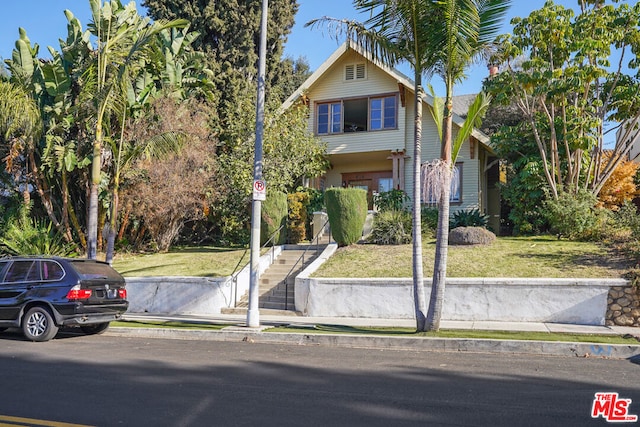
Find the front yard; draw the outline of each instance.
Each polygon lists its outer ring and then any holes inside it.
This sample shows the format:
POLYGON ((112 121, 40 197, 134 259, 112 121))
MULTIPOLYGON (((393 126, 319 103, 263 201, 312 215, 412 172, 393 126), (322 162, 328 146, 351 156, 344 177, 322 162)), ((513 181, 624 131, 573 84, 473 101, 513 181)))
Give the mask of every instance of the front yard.
MULTIPOLYGON (((549 236, 516 238, 511 237, 499 238, 490 246, 468 247, 450 246, 448 260, 448 277, 549 277, 558 278, 567 277, 586 278, 590 277, 615 278, 620 277, 634 265, 607 248, 593 243, 561 240, 549 236)), ((170 253, 142 255, 121 255, 116 258, 113 266, 125 276, 186 276, 217 277, 230 275, 238 263, 245 266, 249 261, 249 255, 244 249, 205 247, 174 248, 170 253)), ((410 244, 397 246, 355 245, 339 249, 313 276, 317 277, 412 277, 412 249, 410 244)), ((425 240, 423 248, 424 270, 425 277, 429 277, 433 271, 434 240, 425 240)))

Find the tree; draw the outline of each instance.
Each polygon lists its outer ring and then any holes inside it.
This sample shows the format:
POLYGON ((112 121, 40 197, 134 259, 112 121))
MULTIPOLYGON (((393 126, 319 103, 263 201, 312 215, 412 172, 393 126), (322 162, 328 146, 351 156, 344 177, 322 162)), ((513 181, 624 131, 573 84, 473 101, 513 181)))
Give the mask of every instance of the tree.
POLYGON ((414 156, 412 201, 413 265, 413 279, 414 301, 417 328, 420 332, 425 329, 427 308, 424 292, 424 277, 422 260, 421 211, 420 194, 421 154, 422 132, 422 99, 424 95, 422 84, 422 77, 434 64, 436 53, 430 43, 430 33, 436 25, 435 17, 432 13, 436 2, 415 0, 354 0, 354 5, 357 10, 370 14, 370 18, 363 23, 343 19, 323 18, 310 21, 307 25, 328 24, 338 37, 343 34, 370 53, 373 59, 392 66, 401 61, 408 61, 414 72, 415 93, 414 100, 415 117, 414 126, 414 156))
MULTIPOLYGON (((443 119, 441 160, 440 167, 445 170, 439 198, 439 211, 433 279, 425 330, 439 330, 446 279, 449 221, 449 206, 451 174, 459 144, 452 145, 453 101, 454 84, 464 78, 464 71, 472 62, 486 54, 499 30, 501 22, 510 4, 510 0, 443 0, 435 3, 433 14, 442 23, 431 28, 429 41, 434 51, 434 58, 430 66, 433 71, 443 79, 445 86, 444 110, 443 119)), ((477 112, 482 115, 480 105, 485 103, 478 97, 475 101, 477 112)), ((474 118, 464 126, 473 126, 478 122, 474 118)))
POLYGON ((105 137, 117 138, 118 132, 113 132, 109 126, 112 113, 122 118, 122 111, 126 106, 126 96, 133 68, 144 66, 144 59, 150 55, 151 48, 158 34, 165 29, 187 25, 187 21, 183 20, 166 21, 160 20, 151 23, 149 19, 144 19, 138 15, 133 2, 123 8, 119 0, 112 0, 101 5, 99 0, 89 0, 92 12, 92 21, 89 25, 90 32, 97 38, 94 62, 88 72, 84 89, 87 98, 94 107, 95 135, 92 153, 91 179, 87 228, 87 258, 95 259, 97 252, 98 220, 98 189, 102 178, 101 169, 103 146, 105 137))
POLYGON ((529 17, 513 19, 513 36, 504 35, 499 52, 492 59, 503 71, 488 81, 488 90, 503 102, 515 102, 525 117, 526 126, 523 131, 531 134, 536 144, 544 178, 551 197, 557 199, 560 192, 577 193, 580 188, 598 195, 619 164, 626 158, 638 129, 635 124, 640 117, 640 83, 636 75, 628 74, 638 69, 637 52, 640 47, 640 4, 604 5, 604 1, 584 0, 580 2, 580 13, 576 16, 572 10, 548 1, 541 10, 532 12, 529 17), (620 133, 605 157, 605 136, 620 133))
POLYGON ((26 153, 24 162, 28 162, 32 159, 35 143, 42 133, 42 121, 40 112, 35 101, 21 86, 6 82, 0 81, 0 141, 2 145, 2 156, 6 164, 6 170, 13 175, 14 185, 22 187, 23 201, 26 208, 30 206, 29 184, 30 180, 26 173, 26 169, 15 164, 20 161, 20 154, 26 153))
MULTIPOLYGON (((640 194, 634 182, 634 178, 639 168, 636 162, 629 160, 625 160, 620 162, 603 186, 598 196, 598 205, 611 210, 618 210, 625 202, 633 200, 636 196, 640 194)), ((611 154, 605 151, 602 162, 608 162, 608 159, 611 154)))

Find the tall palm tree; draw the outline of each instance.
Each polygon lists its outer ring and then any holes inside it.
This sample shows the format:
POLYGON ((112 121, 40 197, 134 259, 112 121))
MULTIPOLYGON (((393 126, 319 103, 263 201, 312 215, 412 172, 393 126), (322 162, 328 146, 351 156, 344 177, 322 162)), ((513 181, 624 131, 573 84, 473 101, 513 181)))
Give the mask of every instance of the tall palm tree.
MULTIPOLYGON (((95 137, 93 145, 89 208, 87 224, 87 257, 95 260, 97 253, 98 207, 98 190, 101 179, 101 164, 104 139, 114 133, 117 139, 118 132, 109 128, 111 116, 122 117, 123 110, 126 108, 127 80, 130 76, 132 67, 139 67, 150 53, 158 34, 165 29, 185 26, 189 23, 183 20, 149 22, 150 20, 139 16, 133 2, 123 7, 120 0, 105 1, 103 6, 100 0, 90 0, 93 21, 89 24, 89 30, 97 39, 95 62, 87 73, 87 83, 84 88, 95 107, 95 137)), ((121 122, 116 118, 113 125, 121 122)))
POLYGON ((439 198, 439 211, 433 281, 425 330, 438 330, 442 311, 446 278, 448 244, 451 171, 453 167, 452 157, 453 149, 452 145, 453 101, 454 85, 465 77, 464 72, 472 63, 487 53, 500 29, 501 23, 510 5, 510 0, 441 0, 433 2, 433 13, 442 24, 430 28, 430 44, 434 50, 434 62, 430 64, 434 73, 443 79, 446 93, 444 101, 441 154, 441 161, 438 165, 445 170, 439 198))
POLYGON ((354 0, 354 5, 357 10, 369 13, 371 17, 363 23, 343 19, 325 18, 313 20, 305 25, 312 26, 323 23, 335 30, 336 35, 345 35, 372 55, 373 59, 390 66, 402 61, 408 62, 414 71, 415 92, 414 101, 415 114, 414 127, 414 149, 412 201, 413 231, 413 246, 412 250, 414 305, 417 327, 419 331, 425 330, 427 307, 424 291, 424 278, 422 256, 420 178, 421 168, 422 114, 422 101, 424 94, 422 78, 431 72, 435 63, 436 53, 430 43, 432 30, 438 24, 433 13, 436 0, 354 0))

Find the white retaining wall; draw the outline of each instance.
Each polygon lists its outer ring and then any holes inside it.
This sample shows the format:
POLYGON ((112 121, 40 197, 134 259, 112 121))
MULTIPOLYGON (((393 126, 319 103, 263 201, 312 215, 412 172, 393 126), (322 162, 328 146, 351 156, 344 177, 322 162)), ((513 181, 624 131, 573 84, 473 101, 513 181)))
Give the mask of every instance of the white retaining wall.
MULTIPOLYGON (((236 304, 249 289, 250 277, 250 266, 246 265, 240 272, 235 280, 231 277, 210 278, 200 277, 125 277, 129 303, 128 313, 180 314, 189 315, 206 315, 219 314, 222 308, 235 307, 236 304)), ((278 246, 271 249, 264 255, 260 257, 258 269, 262 274, 273 262, 281 252, 282 248, 278 246)))
MULTIPOLYGON (((607 308, 607 297, 610 286, 626 286, 628 281, 621 279, 532 279, 509 278, 448 278, 446 283, 442 320, 542 322, 550 322, 595 325, 604 325, 607 308)), ((295 308, 304 315, 315 317, 357 317, 406 319, 414 317, 412 278, 364 279, 326 278, 309 278, 310 274, 336 250, 334 245, 323 256, 311 265, 296 279, 295 292, 295 308)), ((431 278, 425 280, 425 299, 430 300, 431 278)))

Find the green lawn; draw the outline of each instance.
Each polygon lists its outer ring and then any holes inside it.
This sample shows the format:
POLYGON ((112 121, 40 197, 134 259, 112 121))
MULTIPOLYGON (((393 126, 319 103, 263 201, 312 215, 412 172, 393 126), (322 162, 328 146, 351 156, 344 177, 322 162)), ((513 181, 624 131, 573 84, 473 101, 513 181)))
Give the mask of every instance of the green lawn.
MULTIPOLYGON (((447 269, 447 277, 539 277, 616 278, 632 267, 631 263, 603 246, 594 243, 560 240, 550 236, 524 238, 502 237, 489 246, 449 246, 447 269)), ((312 277, 412 277, 412 245, 385 246, 375 245, 353 245, 348 247, 340 248, 312 277)), ((423 247, 424 273, 426 277, 432 276, 435 247, 435 240, 426 240, 423 247)))
POLYGON ((135 255, 126 254, 117 256, 113 263, 114 268, 125 276, 133 277, 146 276, 187 276, 210 277, 222 277, 231 275, 240 261, 240 269, 249 262, 250 253, 244 249, 202 246, 204 247, 177 247, 166 253, 135 255))
MULTIPOLYGON (((574 277, 583 278, 594 277, 613 278, 620 277, 633 265, 601 245, 585 242, 573 242, 545 236, 524 238, 498 238, 492 245, 473 247, 450 246, 448 257, 448 277, 574 277)), ((231 275, 241 259, 241 267, 248 264, 250 255, 245 249, 208 247, 181 247, 164 254, 118 255, 114 262, 114 267, 125 276, 185 276, 218 277, 231 275)), ((315 273, 313 277, 412 277, 412 245, 385 246, 375 245, 354 245, 340 249, 315 273)), ((427 278, 432 274, 435 240, 425 240, 423 248, 424 273, 427 278)))

